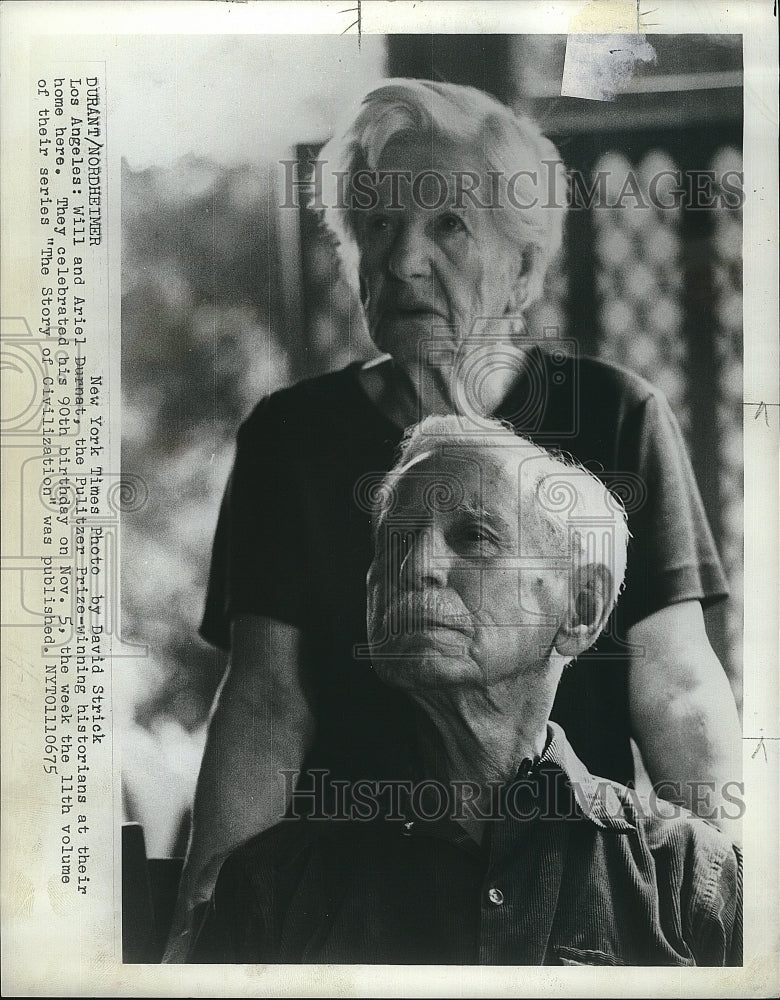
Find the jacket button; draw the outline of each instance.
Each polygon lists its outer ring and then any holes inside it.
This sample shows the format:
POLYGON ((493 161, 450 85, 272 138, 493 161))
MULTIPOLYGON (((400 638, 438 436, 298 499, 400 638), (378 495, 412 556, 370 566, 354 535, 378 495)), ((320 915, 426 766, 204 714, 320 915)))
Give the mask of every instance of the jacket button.
POLYGON ((490 902, 497 906, 503 904, 504 900, 504 896, 500 889, 494 888, 490 888, 488 892, 488 898, 490 902))

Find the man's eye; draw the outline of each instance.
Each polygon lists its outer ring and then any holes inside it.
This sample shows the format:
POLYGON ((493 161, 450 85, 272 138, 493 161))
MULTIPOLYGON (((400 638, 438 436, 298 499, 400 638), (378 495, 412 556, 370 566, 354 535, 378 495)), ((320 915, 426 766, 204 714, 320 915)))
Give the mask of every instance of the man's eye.
POLYGON ((437 226, 440 231, 444 233, 452 233, 465 231, 465 225, 462 219, 457 215, 451 212, 447 212, 437 219, 437 226))
POLYGON ((368 226, 369 226, 370 231, 377 233, 384 232, 390 228, 391 222, 388 216, 384 215, 374 215, 370 217, 368 226))
POLYGON ((472 548, 478 548, 482 550, 494 544, 496 540, 493 534, 489 530, 481 528, 470 528, 463 532, 462 540, 465 545, 472 548))

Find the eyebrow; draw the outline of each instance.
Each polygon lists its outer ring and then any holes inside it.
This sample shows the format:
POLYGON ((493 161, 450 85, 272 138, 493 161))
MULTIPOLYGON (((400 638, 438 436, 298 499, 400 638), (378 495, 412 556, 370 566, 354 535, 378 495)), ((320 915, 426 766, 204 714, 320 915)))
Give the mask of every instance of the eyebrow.
POLYGON ((481 524, 489 526, 497 531, 505 534, 509 532, 510 525, 502 516, 495 511, 469 500, 463 500, 453 509, 457 513, 466 516, 481 524))

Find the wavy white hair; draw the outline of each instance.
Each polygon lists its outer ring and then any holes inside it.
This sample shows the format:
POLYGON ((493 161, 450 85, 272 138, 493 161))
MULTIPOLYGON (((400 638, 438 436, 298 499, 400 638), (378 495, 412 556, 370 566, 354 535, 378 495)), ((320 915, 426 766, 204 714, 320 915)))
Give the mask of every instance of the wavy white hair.
POLYGON ((530 118, 516 113, 483 91, 460 85, 402 78, 387 80, 367 93, 341 129, 323 148, 318 158, 324 163, 316 199, 324 205, 323 220, 336 238, 346 277, 357 287, 358 254, 356 217, 360 211, 345 201, 341 193, 358 171, 375 171, 386 145, 398 139, 457 146, 473 158, 475 171, 491 181, 482 190, 497 183, 498 207, 489 209, 496 224, 515 246, 523 259, 526 282, 523 306, 541 296, 546 272, 561 244, 566 208, 567 177, 558 150, 530 118), (512 178, 513 200, 507 197, 508 179, 512 178))

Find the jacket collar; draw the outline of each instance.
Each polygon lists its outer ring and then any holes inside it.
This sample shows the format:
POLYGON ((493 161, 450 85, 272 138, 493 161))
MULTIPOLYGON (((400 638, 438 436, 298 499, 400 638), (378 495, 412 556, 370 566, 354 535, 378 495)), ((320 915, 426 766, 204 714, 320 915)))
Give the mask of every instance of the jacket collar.
POLYGON ((548 743, 536 766, 540 768, 553 767, 558 769, 565 775, 579 812, 597 826, 622 832, 626 832, 636 828, 636 815, 630 790, 610 780, 592 775, 575 753, 562 728, 554 722, 548 721, 548 743))
MULTIPOLYGON (((579 815, 600 828, 624 833, 636 829, 637 812, 642 810, 635 792, 615 782, 592 775, 576 754, 561 727, 549 720, 545 749, 539 758, 522 760, 517 770, 514 782, 533 782, 534 777, 545 775, 566 786, 572 799, 560 802, 556 792, 548 801, 553 808, 563 808, 564 812, 556 814, 561 818, 579 815)), ((402 812, 406 819, 404 826, 407 835, 445 836, 465 847, 474 844, 459 824, 448 818, 421 820, 409 803, 407 796, 402 795, 402 812)), ((512 786, 511 780, 506 787, 512 786)))

